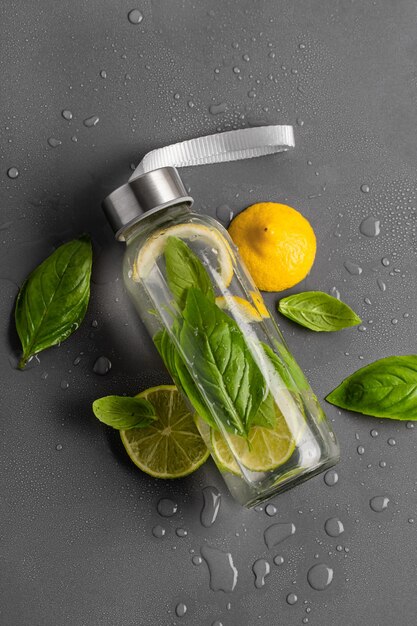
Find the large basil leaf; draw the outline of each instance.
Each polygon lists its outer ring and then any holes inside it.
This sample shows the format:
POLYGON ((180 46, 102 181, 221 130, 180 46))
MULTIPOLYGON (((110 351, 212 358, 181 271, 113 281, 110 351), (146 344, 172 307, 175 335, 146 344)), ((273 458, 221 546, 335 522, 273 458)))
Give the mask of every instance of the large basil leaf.
POLYGON ((196 376, 204 389, 204 398, 218 416, 222 416, 224 428, 233 433, 246 436, 252 421, 266 395, 266 382, 255 361, 237 324, 198 289, 189 288, 183 315, 184 319, 180 333, 180 344, 191 363, 196 376))
POLYGON ((92 263, 92 250, 90 240, 85 236, 59 247, 30 274, 21 288, 16 302, 15 315, 16 328, 23 348, 23 354, 18 367, 23 368, 31 356, 64 340, 78 328, 84 317, 89 300, 90 290, 90 279, 92 263))
POLYGON ((147 400, 142 398, 118 396, 106 396, 94 401, 92 407, 94 414, 99 420, 107 425, 119 430, 144 427, 149 426, 157 417, 153 405, 147 400))
POLYGON ((392 356, 378 360, 360 369, 346 379, 333 391, 325 398, 328 402, 342 408, 376 417, 403 420, 417 420, 417 355, 408 355, 406 356, 392 356))
MULTIPOLYGON (((177 351, 166 329, 160 331, 152 338, 155 344, 165 365, 177 386, 188 398, 198 415, 208 423, 214 429, 218 429, 209 410, 206 406, 192 378, 177 351)), ((173 331, 178 333, 179 324, 176 320, 173 331)))
POLYGON ((210 278, 205 268, 195 253, 180 238, 169 236, 164 251, 166 266, 166 274, 168 285, 176 301, 182 310, 183 306, 184 308, 187 290, 192 287, 199 288, 210 300, 214 300, 214 292, 210 278))
POLYGON ((361 323, 361 319, 357 315, 349 306, 337 299, 323 292, 317 291, 310 291, 297 294, 281 299, 278 304, 278 311, 285 316, 295 322, 311 330, 318 332, 322 331, 326 332, 337 331, 347 327, 354 326, 361 323))

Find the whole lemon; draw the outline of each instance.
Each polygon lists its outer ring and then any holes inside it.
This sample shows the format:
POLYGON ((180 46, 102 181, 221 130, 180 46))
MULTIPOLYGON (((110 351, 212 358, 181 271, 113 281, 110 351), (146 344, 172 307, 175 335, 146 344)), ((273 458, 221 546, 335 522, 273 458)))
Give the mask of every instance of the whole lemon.
POLYGON ((228 230, 258 288, 265 291, 282 291, 295 285, 305 278, 313 264, 316 252, 316 239, 315 234, 308 220, 296 210, 286 205, 270 202, 253 204, 238 215, 231 223, 228 230))

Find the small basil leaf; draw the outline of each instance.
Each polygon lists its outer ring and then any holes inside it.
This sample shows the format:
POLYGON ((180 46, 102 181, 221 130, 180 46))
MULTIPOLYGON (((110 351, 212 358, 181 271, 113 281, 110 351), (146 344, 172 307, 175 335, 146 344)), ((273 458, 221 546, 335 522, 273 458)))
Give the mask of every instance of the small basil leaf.
POLYGON ((328 402, 341 408, 376 417, 403 420, 417 420, 417 355, 409 355, 407 356, 392 356, 378 360, 360 369, 346 379, 333 391, 325 398, 328 402))
POLYGON ((19 291, 15 309, 15 319, 16 327, 22 346, 23 354, 18 367, 23 368, 31 356, 66 339, 76 330, 84 318, 90 295, 90 279, 92 263, 92 250, 90 240, 85 236, 59 247, 30 274, 19 291))
POLYGON ((317 291, 309 291, 287 297, 280 300, 278 304, 278 311, 285 316, 300 325, 317 332, 330 332, 357 325, 361 323, 361 319, 357 315, 349 306, 335 298, 323 292, 317 291))
POLYGON ((214 300, 214 293, 212 284, 209 275, 198 257, 182 240, 176 237, 169 236, 164 251, 166 266, 166 273, 168 285, 177 303, 181 309, 184 307, 187 290, 191 287, 199 288, 210 300, 214 300))
POLYGON ((148 400, 141 398, 117 396, 107 396, 94 401, 92 407, 94 414, 100 421, 113 428, 119 430, 145 427, 151 424, 157 418, 153 406, 148 400))
POLYGON ((255 361, 237 324, 198 289, 190 288, 187 294, 186 303, 183 313, 184 319, 180 334, 180 343, 183 350, 192 359, 193 369, 204 390, 204 399, 206 404, 213 407, 218 416, 222 416, 224 428, 228 431, 246 437, 252 421, 266 395, 266 382, 255 361))
MULTIPOLYGON (((193 380, 178 353, 173 342, 166 329, 157 332, 153 339, 155 344, 166 367, 178 388, 182 391, 189 401, 198 415, 208 423, 213 429, 218 429, 199 392, 193 380)), ((176 323, 172 330, 178 334, 179 325, 176 323)))
POLYGON ((259 426, 266 428, 273 428, 276 423, 276 405, 273 397, 271 393, 269 393, 261 404, 257 412, 253 417, 248 427, 259 426))

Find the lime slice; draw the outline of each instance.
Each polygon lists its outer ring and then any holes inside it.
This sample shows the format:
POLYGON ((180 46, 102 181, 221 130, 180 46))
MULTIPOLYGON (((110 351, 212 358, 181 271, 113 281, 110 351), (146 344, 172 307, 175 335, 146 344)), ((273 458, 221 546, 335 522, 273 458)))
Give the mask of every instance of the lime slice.
POLYGON ((220 296, 215 299, 215 302, 218 307, 231 313, 239 319, 239 318, 248 323, 261 321, 262 317, 255 307, 245 299, 238 296, 228 296, 220 296))
POLYGON ((201 224, 193 223, 179 224, 157 232, 151 237, 147 241, 141 249, 133 266, 133 280, 137 281, 147 276, 158 259, 163 253, 167 237, 174 236, 180 238, 186 243, 198 240, 200 242, 211 249, 216 256, 218 264, 218 270, 225 286, 229 285, 233 277, 232 252, 228 243, 224 237, 218 231, 201 224))
POLYGON ((125 430, 120 431, 122 442, 133 463, 143 471, 154 477, 161 478, 176 478, 188 475, 196 470, 207 460, 209 453, 198 431, 193 418, 186 405, 182 396, 174 385, 152 387, 141 393, 136 397, 148 399, 154 407, 158 419, 148 427, 125 430))
POLYGON ((295 442, 282 415, 277 413, 276 426, 272 429, 256 426, 249 431, 248 440, 238 435, 227 434, 229 444, 219 431, 212 430, 211 437, 211 443, 215 457, 221 469, 236 474, 242 474, 235 458, 238 458, 242 466, 253 472, 264 472, 272 470, 286 463, 294 452, 295 442))

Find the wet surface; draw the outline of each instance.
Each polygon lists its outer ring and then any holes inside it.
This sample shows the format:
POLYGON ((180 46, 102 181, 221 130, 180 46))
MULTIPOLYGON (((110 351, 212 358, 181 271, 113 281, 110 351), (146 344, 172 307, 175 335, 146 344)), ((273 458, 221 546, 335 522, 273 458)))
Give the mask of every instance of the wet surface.
MULTIPOLYGON (((409 0, 352 3, 203 0, 195 4, 173 0, 132 4, 93 0, 87 3, 33 3, 23 0, 5 5, 1 19, 2 55, 0 190, 1 331, 0 548, 3 575, 0 581, 0 622, 8 626, 127 626, 279 624, 401 626, 415 623, 417 602, 412 586, 417 574, 416 434, 413 425, 340 412, 322 400, 344 377, 378 357, 417 352, 416 323, 417 110, 415 4, 409 0), (331 419, 340 442, 342 459, 337 467, 248 512, 233 502, 211 460, 193 476, 174 482, 157 481, 140 472, 127 458, 117 434, 101 425, 91 413, 91 401, 106 394, 132 394, 170 381, 121 284, 122 245, 114 242, 99 205, 104 196, 126 181, 142 156, 152 148, 199 135, 264 123, 294 124, 296 148, 289 153, 243 162, 187 169, 181 173, 200 209, 227 224, 229 218, 256 201, 280 201, 296 207, 311 221, 318 238, 318 254, 310 275, 288 294, 312 288, 336 295, 353 307, 364 321, 361 327, 324 335, 308 332, 281 318, 279 326, 331 419), (19 345, 11 315, 19 283, 59 244, 84 232, 90 233, 96 250, 91 299, 84 323, 69 340, 34 359, 24 373, 15 369, 19 345), (281 529, 297 528, 282 540, 281 529)), ((274 316, 277 294, 265 297, 274 316)))

